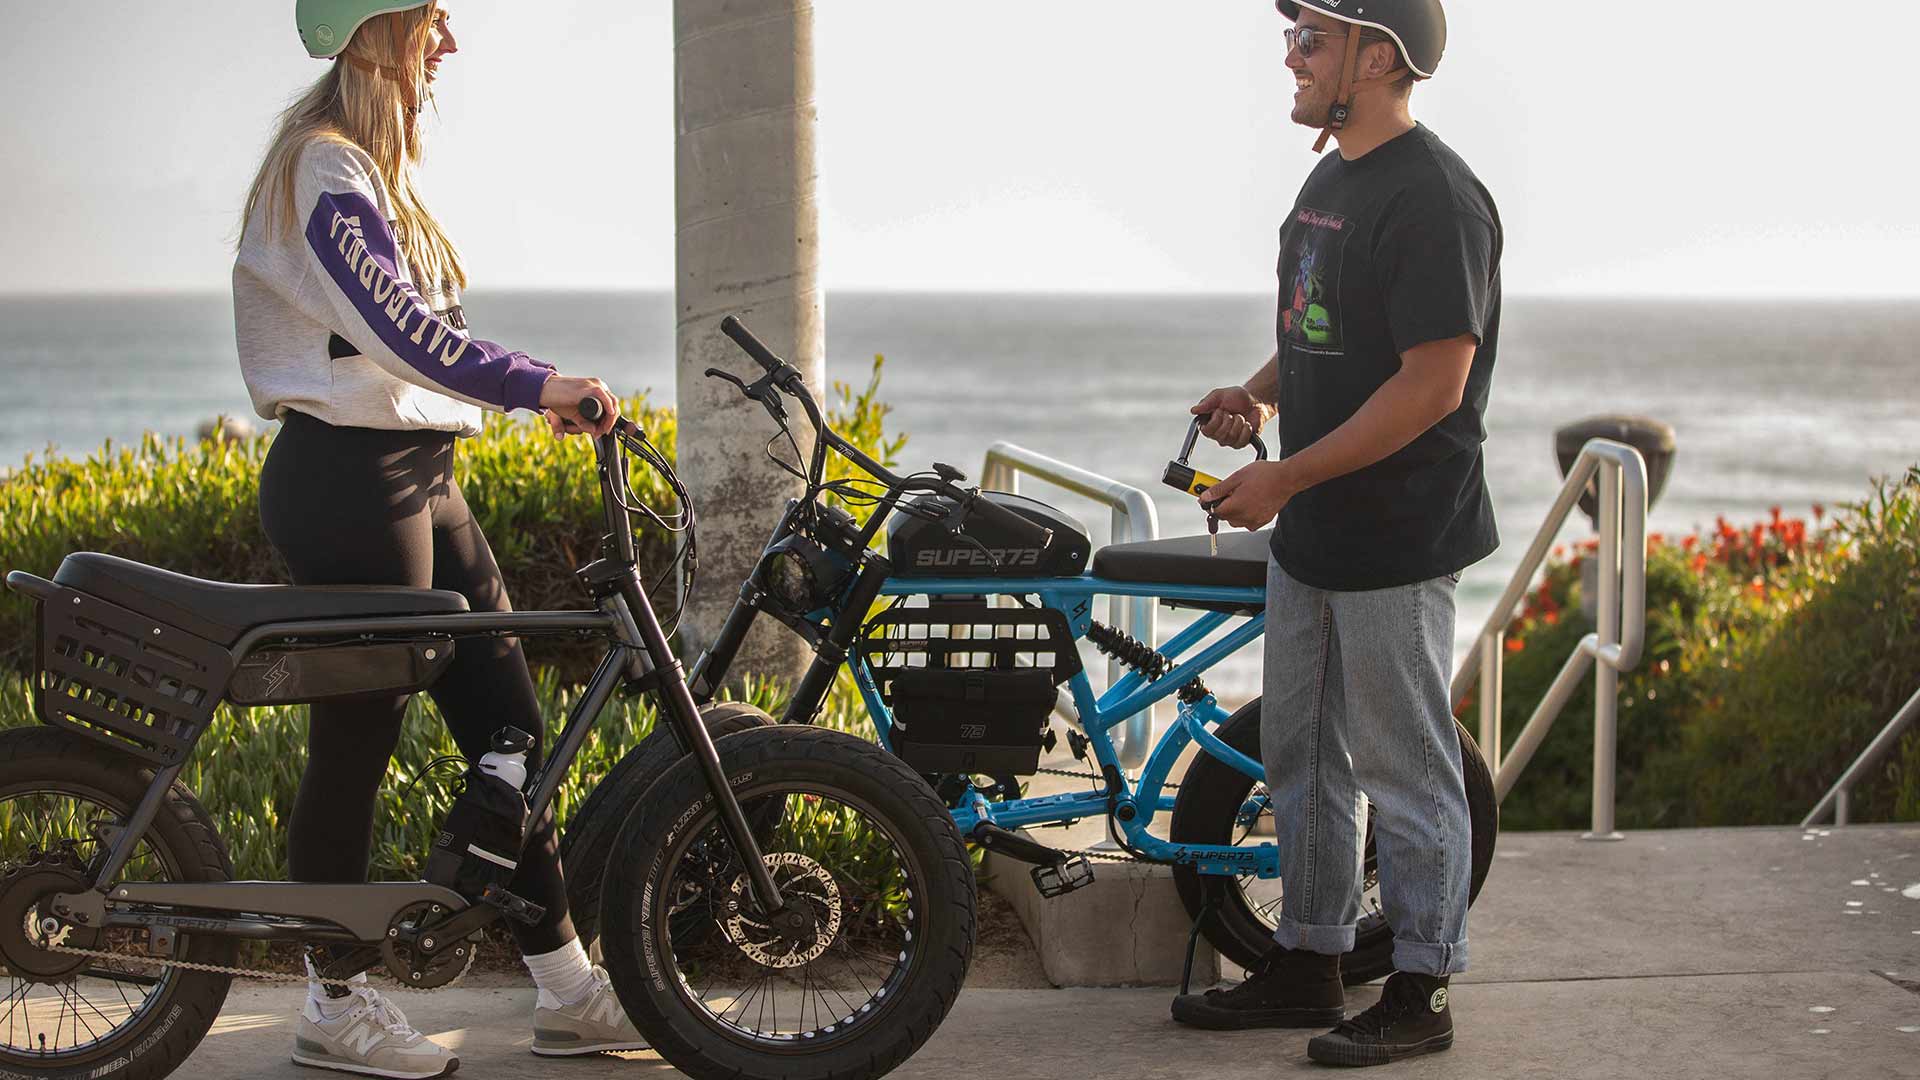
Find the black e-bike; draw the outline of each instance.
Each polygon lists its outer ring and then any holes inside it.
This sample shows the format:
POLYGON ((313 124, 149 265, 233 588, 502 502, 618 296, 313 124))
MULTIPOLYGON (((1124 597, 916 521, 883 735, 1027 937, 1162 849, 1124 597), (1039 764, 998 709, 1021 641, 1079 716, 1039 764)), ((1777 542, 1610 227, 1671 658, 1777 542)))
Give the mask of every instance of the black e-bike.
MULTIPOLYGON (((669 466, 635 424, 623 419, 595 444, 606 530, 598 558, 576 572, 596 607, 579 611, 472 612, 457 592, 398 588, 247 586, 201 580, 102 554, 73 553, 49 580, 16 570, 5 581, 40 607, 35 695, 43 726, 0 731, 0 1077, 157 1079, 179 1067, 214 1022, 236 973, 302 980, 306 975, 236 967, 238 941, 296 941, 316 947, 329 981, 377 967, 408 989, 443 987, 468 968, 483 928, 504 919, 538 920, 541 909, 507 889, 525 825, 545 812, 603 706, 617 693, 653 693, 666 728, 622 764, 625 779, 645 772, 652 782, 597 818, 616 822, 625 864, 598 930, 619 999, 652 1047, 691 1077, 841 1078, 882 1075, 911 1055, 942 1021, 964 980, 974 937, 974 884, 966 848, 944 805, 921 777, 869 741, 815 727, 776 725, 740 703, 698 707, 638 573, 632 519, 632 507, 628 455, 659 470, 682 501, 678 528, 692 529, 691 504, 669 466), (178 776, 219 703, 276 704, 429 688, 463 638, 549 633, 603 636, 609 646, 538 770, 504 804, 466 805, 488 782, 472 769, 428 861, 430 880, 347 884, 238 881, 214 822, 178 776)), ((494 748, 525 746, 529 734, 503 729, 494 748)))

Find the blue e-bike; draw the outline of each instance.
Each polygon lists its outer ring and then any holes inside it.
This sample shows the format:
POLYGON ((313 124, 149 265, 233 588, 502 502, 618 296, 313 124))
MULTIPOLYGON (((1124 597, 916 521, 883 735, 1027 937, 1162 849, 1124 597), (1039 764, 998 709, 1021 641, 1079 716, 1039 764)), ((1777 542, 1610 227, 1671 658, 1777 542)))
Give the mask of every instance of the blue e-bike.
MULTIPOLYGON (((1029 863, 1042 895, 1060 895, 1091 883, 1095 871, 1086 854, 1039 844, 1027 830, 1105 817, 1110 837, 1126 857, 1169 865, 1196 929, 1222 956, 1248 967, 1271 947, 1281 888, 1275 834, 1294 825, 1273 820, 1259 756, 1260 700, 1230 711, 1205 687, 1204 673, 1263 634, 1269 533, 1238 533, 1109 545, 1097 551, 1073 519, 1031 498, 959 487, 966 477, 949 465, 898 476, 834 432, 797 373, 730 316, 721 327, 766 373, 752 383, 710 368, 768 411, 796 456, 785 467, 807 483, 805 495, 790 502, 730 615, 691 672, 689 686, 703 705, 716 695, 750 626, 765 614, 810 642, 816 657, 794 690, 780 722, 812 723, 843 666, 851 674, 883 745, 925 777, 946 801, 962 834, 992 851, 1029 863), (1200 614, 1158 648, 1093 619, 1098 596, 1147 597, 1200 614), (1065 737, 1090 786, 1083 790, 1027 797, 1019 779, 1037 774, 1042 753, 1057 746, 1050 719, 1056 711, 1070 718, 1065 737), (1123 767, 1113 730, 1170 696, 1178 701, 1174 718, 1135 775, 1123 767), (1081 641, 1125 666, 1125 676, 1097 693, 1081 660, 1081 641), (810 455, 802 456, 783 399, 799 405, 815 435, 810 455), (828 453, 837 454, 865 476, 827 480, 828 453), (1178 784, 1172 777, 1193 743, 1199 747, 1178 784), (1170 813, 1164 838, 1152 828, 1161 813, 1170 813), (863 523, 843 506, 872 509, 863 523)), ((581 812, 567 839, 575 918, 590 935, 602 884, 610 894, 624 888, 618 859, 605 859, 617 808, 635 803, 661 765, 638 751, 603 783, 581 812)), ((1361 925, 1341 969, 1348 983, 1366 982, 1391 971, 1392 932, 1380 907, 1374 847, 1368 826, 1361 925)), ((1472 894, 1477 896, 1491 861, 1498 823, 1491 773, 1472 737, 1457 724, 1471 814, 1472 894)), ((1182 471, 1193 433, 1167 481, 1191 491, 1196 477, 1182 471)))

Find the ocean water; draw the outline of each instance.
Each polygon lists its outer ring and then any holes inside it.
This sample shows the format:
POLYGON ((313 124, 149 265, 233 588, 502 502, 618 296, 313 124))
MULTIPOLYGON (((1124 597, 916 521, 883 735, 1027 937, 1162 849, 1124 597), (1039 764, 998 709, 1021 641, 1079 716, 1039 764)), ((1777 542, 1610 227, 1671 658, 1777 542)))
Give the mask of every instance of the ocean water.
MULTIPOLYGON (((1670 481, 1652 511, 1651 529, 1676 534, 1727 517, 1753 520, 1777 504, 1791 513, 1864 496, 1873 476, 1899 472, 1920 458, 1920 303, 1694 302, 1509 298, 1487 421, 1488 478, 1503 536, 1502 550, 1465 574, 1459 596, 1461 648, 1471 640, 1559 489, 1552 432, 1571 420, 1611 411, 1649 415, 1675 427, 1678 449, 1670 481)), ((1263 296, 938 295, 834 293, 827 299, 829 379, 863 383, 875 354, 886 356, 880 396, 894 408, 890 426, 911 436, 901 463, 912 468, 943 460, 976 476, 989 444, 1006 440, 1154 493, 1162 536, 1199 532, 1204 522, 1191 500, 1157 484, 1185 432, 1188 406, 1210 387, 1242 381, 1272 350, 1273 300, 1263 296)), ((149 431, 186 434, 215 413, 250 414, 235 360, 229 301, 222 294, 0 298, 0 465, 42 452, 81 453, 149 431)), ((477 293, 466 304, 475 332, 612 383, 670 399, 674 380, 672 308, 666 293, 477 293)), ((1107 509, 1029 482, 1022 489, 1076 515, 1100 542, 1107 534, 1107 509)), ((1241 696, 1258 683, 1257 657, 1249 656, 1209 680, 1226 697, 1241 696)), ((1213 448, 1194 463, 1220 475, 1249 458, 1213 448)), ((1581 536, 1588 526, 1578 516, 1565 535, 1581 536)))

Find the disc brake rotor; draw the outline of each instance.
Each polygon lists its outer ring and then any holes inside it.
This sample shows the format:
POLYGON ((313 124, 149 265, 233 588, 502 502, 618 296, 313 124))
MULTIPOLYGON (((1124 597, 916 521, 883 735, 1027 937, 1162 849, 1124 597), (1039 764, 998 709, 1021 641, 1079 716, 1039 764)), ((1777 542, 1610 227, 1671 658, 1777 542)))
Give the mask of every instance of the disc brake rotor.
POLYGON ((815 860, 797 852, 785 851, 764 856, 764 863, 784 896, 805 906, 813 914, 811 935, 797 940, 776 930, 757 910, 749 876, 743 871, 730 886, 725 906, 726 916, 721 925, 726 936, 745 956, 764 966, 777 969, 797 968, 823 955, 837 938, 843 918, 841 893, 831 874, 815 860))

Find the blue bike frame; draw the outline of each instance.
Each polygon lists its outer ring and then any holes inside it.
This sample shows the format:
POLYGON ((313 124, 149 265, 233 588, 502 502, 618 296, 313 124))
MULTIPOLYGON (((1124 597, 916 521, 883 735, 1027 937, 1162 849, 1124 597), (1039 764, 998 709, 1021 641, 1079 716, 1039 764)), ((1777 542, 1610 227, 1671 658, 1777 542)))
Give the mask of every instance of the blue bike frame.
MULTIPOLYGON (((1157 650, 1177 665, 1155 681, 1132 671, 1096 697, 1084 668, 1069 680, 1070 694, 1108 787, 1055 795, 990 802, 976 790, 953 814, 963 835, 984 821, 1009 829, 1110 815, 1131 848, 1155 862, 1194 866, 1200 873, 1278 878, 1277 848, 1270 842, 1251 847, 1173 843, 1151 835, 1147 828, 1158 812, 1172 810, 1175 798, 1165 790, 1169 774, 1189 742, 1257 781, 1266 779, 1261 763, 1223 743, 1213 730, 1230 715, 1210 694, 1193 703, 1179 703, 1176 721, 1159 739, 1136 780, 1122 770, 1110 729, 1174 693, 1196 676, 1259 637, 1264 631, 1264 590, 1257 587, 1178 586, 1149 582, 1123 582, 1086 575, 1068 578, 902 578, 885 581, 881 596, 1038 596, 1042 604, 1065 614, 1076 646, 1091 624, 1094 596, 1150 597, 1201 604, 1230 604, 1250 613, 1215 638, 1237 615, 1209 610, 1157 650)), ((892 712, 879 693, 870 668, 856 650, 847 661, 884 745, 892 750, 892 712)), ((1257 799, 1243 805, 1240 820, 1249 824, 1262 809, 1257 799)))

